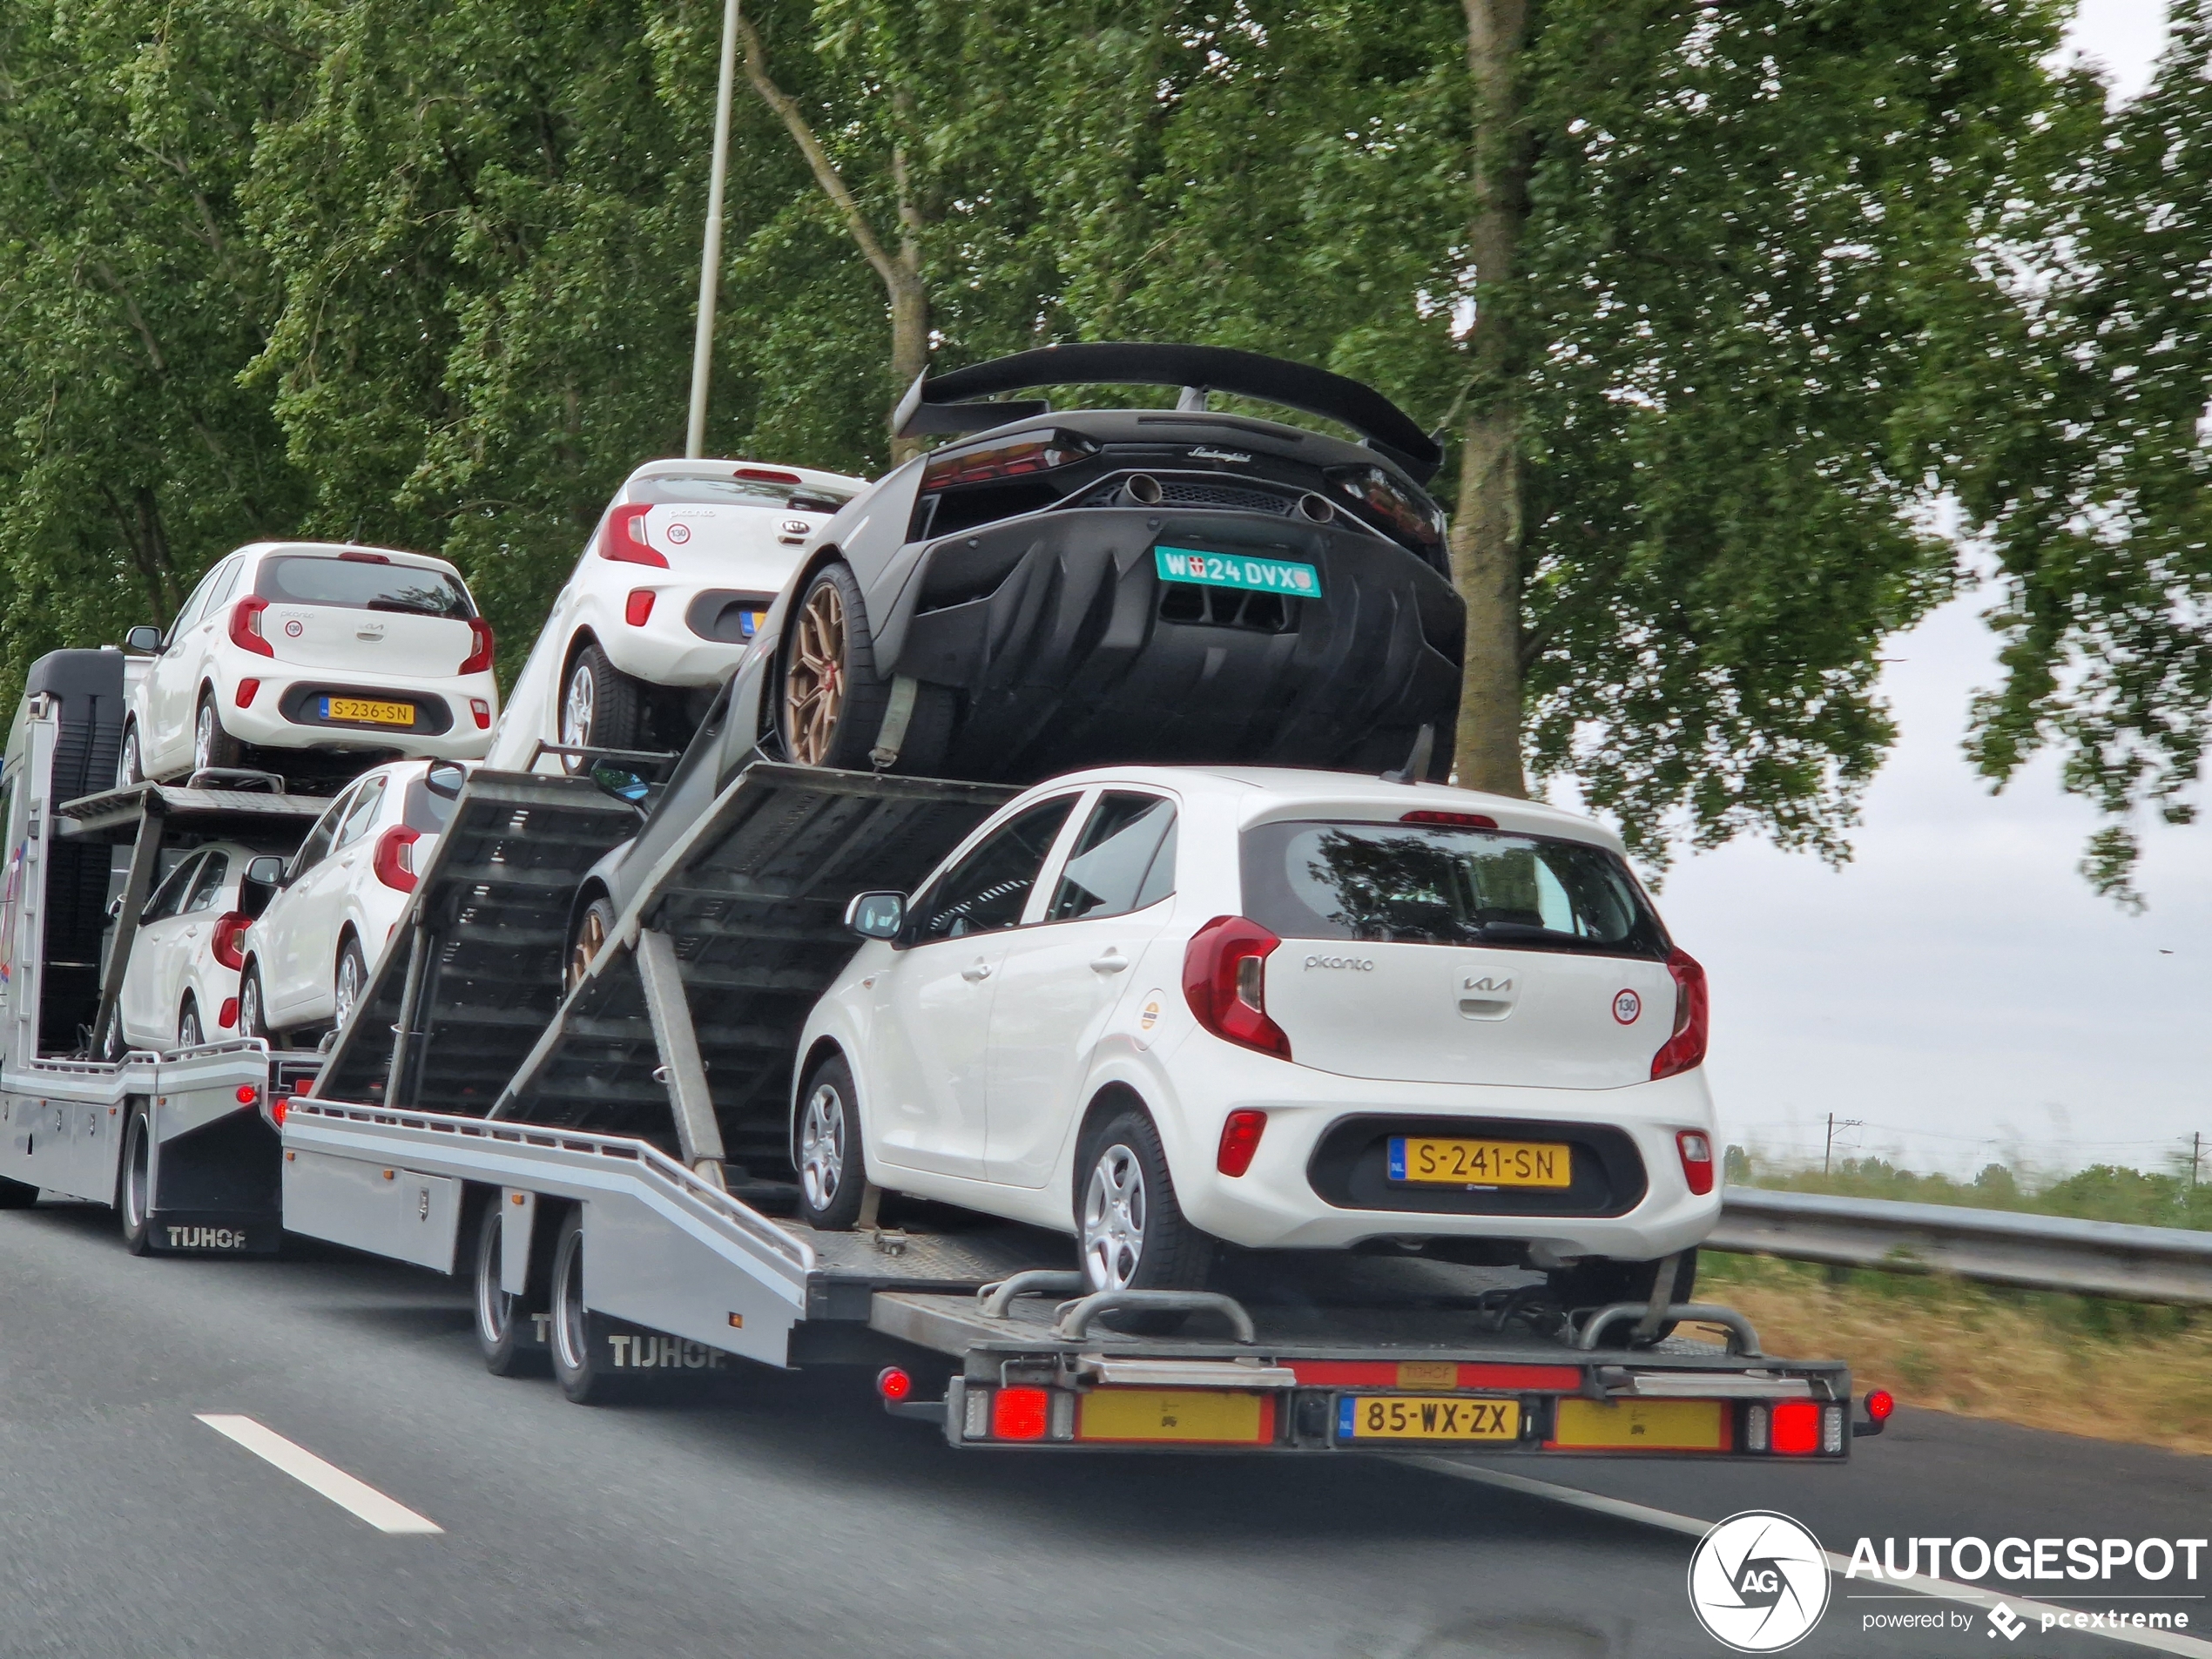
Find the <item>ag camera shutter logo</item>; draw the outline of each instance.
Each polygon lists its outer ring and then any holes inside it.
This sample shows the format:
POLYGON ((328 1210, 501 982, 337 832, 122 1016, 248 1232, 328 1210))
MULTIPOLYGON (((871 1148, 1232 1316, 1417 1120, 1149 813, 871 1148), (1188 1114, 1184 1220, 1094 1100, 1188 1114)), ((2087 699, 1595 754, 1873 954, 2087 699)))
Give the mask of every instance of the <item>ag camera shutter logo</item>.
POLYGON ((1790 1648, 1811 1632, 1824 1614, 1830 1595, 1829 1567, 1816 1535, 1797 1521, 1774 1512, 1748 1511, 1726 1518, 1708 1531, 1694 1551, 1687 1587, 1693 1611, 1707 1632, 1728 1648, 1744 1653, 1773 1653, 1790 1648))

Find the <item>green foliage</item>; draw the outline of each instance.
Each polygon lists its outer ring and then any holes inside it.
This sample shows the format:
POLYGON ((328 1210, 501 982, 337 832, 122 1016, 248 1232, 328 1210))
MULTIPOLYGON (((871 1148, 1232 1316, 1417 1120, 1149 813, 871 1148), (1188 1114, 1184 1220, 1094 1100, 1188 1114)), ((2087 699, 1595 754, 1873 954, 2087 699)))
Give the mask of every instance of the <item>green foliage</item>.
POLYGON ((1877 1157, 1840 1159, 1832 1172, 1758 1172, 1746 1184, 1770 1189, 2011 1211, 2145 1225, 2212 1230, 2212 1186, 2189 1177, 2186 1151, 2172 1171, 2151 1172, 2103 1163, 2040 1184, 2001 1163, 1989 1163, 1967 1183, 1938 1173, 1916 1173, 1877 1157))

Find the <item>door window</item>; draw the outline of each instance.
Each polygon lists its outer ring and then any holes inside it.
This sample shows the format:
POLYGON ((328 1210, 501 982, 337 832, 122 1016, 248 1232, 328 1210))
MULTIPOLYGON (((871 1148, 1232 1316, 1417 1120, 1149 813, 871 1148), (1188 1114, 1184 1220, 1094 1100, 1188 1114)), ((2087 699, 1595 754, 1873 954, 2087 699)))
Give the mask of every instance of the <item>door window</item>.
POLYGON ((1056 886, 1048 921, 1062 921, 1123 914, 1154 902, 1173 891, 1175 807, 1163 797, 1130 792, 1107 792, 1096 802, 1056 886))
POLYGON ((334 846, 341 849, 358 840, 373 823, 386 786, 386 778, 380 775, 366 780, 360 786, 351 807, 346 813, 336 833, 334 846))
POLYGON ((192 889, 193 877, 206 855, 194 855, 181 861, 158 887, 139 915, 141 925, 166 919, 179 914, 186 895, 192 889))
POLYGON ((918 904, 911 942, 920 943, 1010 927, 1018 923, 1046 858, 1076 798, 1068 795, 1051 799, 1027 809, 977 846, 928 889, 918 904))
POLYGON ((245 563, 245 560, 234 556, 218 570, 219 583, 211 591, 207 603, 207 610, 211 613, 228 601, 236 587, 245 563))
POLYGON ((289 874, 293 881, 328 854, 337 826, 352 804, 353 795, 349 791, 320 819, 294 857, 289 874))
POLYGON ((174 644, 199 620, 221 570, 219 566, 209 573, 194 590, 180 610, 167 637, 167 644, 174 644))
POLYGON ((197 874, 191 880, 188 896, 182 906, 182 914, 192 914, 204 911, 212 907, 220 896, 228 871, 230 860, 228 855, 219 852, 210 852, 203 855, 197 874))

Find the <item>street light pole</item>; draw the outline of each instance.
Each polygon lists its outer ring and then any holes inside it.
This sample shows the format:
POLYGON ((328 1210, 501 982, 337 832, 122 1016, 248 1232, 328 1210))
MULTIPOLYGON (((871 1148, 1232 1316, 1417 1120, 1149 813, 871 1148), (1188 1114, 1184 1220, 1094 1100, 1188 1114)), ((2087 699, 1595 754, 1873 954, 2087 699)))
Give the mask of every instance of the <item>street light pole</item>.
POLYGON ((729 138, 733 98, 738 0, 725 0, 714 131, 696 328, 685 454, 690 459, 703 455, 712 345, 718 287, 729 138))

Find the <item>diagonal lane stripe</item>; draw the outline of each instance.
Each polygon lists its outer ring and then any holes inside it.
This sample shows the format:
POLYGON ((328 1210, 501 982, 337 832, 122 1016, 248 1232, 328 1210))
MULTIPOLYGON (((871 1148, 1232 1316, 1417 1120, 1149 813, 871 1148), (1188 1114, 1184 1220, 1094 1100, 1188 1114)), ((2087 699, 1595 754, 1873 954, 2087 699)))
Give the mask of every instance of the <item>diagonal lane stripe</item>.
MULTIPOLYGON (((1406 1464, 1631 1522, 1701 1538, 1715 1523, 1647 1506, 1444 1458, 1412 1455, 1395 1459, 1406 1464)), ((2004 1602, 2026 1618, 2074 1616, 2079 1610, 1953 1581, 1918 1575, 1882 1582, 1925 1595, 1987 1609, 2004 1602)), ((2212 1659, 2212 1642, 2175 1632, 2128 1628, 2071 1628, 2067 1635, 2088 1635, 2162 1652, 2212 1659)), ((1850 1557, 1824 1550, 1831 1571, 1841 1576, 1849 1571, 1850 1557)))
POLYGON ((443 1528, 246 1415, 199 1413, 196 1419, 376 1528, 388 1534, 441 1534, 443 1528))

